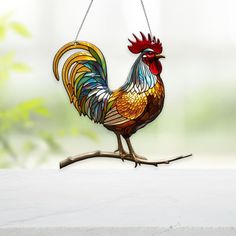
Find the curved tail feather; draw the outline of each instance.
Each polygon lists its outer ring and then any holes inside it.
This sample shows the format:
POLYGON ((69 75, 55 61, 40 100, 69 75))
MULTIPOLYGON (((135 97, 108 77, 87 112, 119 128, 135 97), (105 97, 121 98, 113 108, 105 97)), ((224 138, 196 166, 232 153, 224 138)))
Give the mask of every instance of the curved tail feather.
POLYGON ((70 102, 73 103, 76 108, 80 114, 86 115, 95 122, 103 123, 106 111, 108 100, 111 94, 111 92, 108 87, 107 80, 107 72, 105 59, 103 55, 99 49, 95 46, 87 42, 70 42, 62 47, 56 54, 54 58, 53 65, 53 71, 55 76, 58 81, 59 79, 59 70, 58 68, 60 60, 67 52, 71 51, 72 53, 66 60, 62 68, 61 76, 66 90, 70 99, 70 102))

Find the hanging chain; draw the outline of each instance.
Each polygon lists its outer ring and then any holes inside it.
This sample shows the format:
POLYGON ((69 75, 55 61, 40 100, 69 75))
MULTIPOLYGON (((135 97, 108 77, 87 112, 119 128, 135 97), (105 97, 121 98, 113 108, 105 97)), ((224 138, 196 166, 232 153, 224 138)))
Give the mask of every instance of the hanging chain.
POLYGON ((140 0, 143 10, 146 20, 149 30, 151 38, 153 38, 152 35, 152 33, 150 25, 147 14, 143 1, 144 0, 140 0))
POLYGON ((88 14, 92 5, 93 1, 94 0, 91 0, 91 1, 88 7, 83 19, 81 24, 78 30, 75 38, 74 43, 76 43, 80 32, 82 28, 88 14))

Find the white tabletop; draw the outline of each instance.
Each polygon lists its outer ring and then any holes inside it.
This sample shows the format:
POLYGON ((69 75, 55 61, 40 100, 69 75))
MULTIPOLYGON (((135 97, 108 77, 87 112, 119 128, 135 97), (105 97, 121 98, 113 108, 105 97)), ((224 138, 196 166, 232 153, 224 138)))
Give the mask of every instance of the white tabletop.
POLYGON ((66 168, 62 170, 12 170, 0 171, 0 236, 25 235, 130 235, 165 235, 215 235, 222 235, 226 236, 236 235, 236 170, 180 170, 164 168, 146 167, 124 170, 108 169, 74 169, 66 168))

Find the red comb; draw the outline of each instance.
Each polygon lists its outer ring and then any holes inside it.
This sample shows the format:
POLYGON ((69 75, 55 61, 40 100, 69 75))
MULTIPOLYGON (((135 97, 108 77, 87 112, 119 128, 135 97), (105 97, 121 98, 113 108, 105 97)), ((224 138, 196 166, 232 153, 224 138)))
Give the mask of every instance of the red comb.
POLYGON ((128 46, 128 48, 132 53, 136 54, 141 52, 145 50, 146 49, 151 49, 155 52, 159 54, 162 52, 162 43, 161 45, 160 40, 155 38, 155 36, 153 37, 152 38, 150 34, 148 34, 148 39, 141 31, 140 33, 143 39, 138 39, 136 35, 133 34, 133 35, 136 40, 136 42, 134 42, 129 39, 128 38, 129 42, 133 45, 128 46))

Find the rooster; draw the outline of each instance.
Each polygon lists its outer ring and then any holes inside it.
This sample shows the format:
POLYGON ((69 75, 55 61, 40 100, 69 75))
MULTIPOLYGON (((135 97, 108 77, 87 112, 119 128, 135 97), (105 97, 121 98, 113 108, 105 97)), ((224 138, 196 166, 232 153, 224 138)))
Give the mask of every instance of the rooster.
POLYGON ((96 123, 103 124, 105 128, 115 133, 118 143, 118 149, 114 152, 119 154, 122 160, 126 155, 133 159, 136 164, 147 158, 137 155, 131 145, 130 137, 138 130, 144 127, 158 117, 163 108, 165 95, 164 85, 160 76, 162 71, 162 66, 159 60, 164 57, 162 54, 162 45, 159 40, 149 34, 147 37, 141 32, 141 39, 133 34, 135 40, 129 40, 131 44, 127 47, 133 54, 139 54, 131 69, 127 79, 123 86, 114 91, 110 90, 108 86, 106 61, 101 51, 94 45, 90 43, 81 41, 68 43, 61 48, 54 57, 53 66, 53 71, 57 80, 59 80, 59 62, 63 55, 69 51, 74 51, 66 60, 63 66, 61 76, 70 100, 81 115, 87 116, 96 123), (123 147, 121 137, 125 139, 129 152, 127 153, 123 147))

